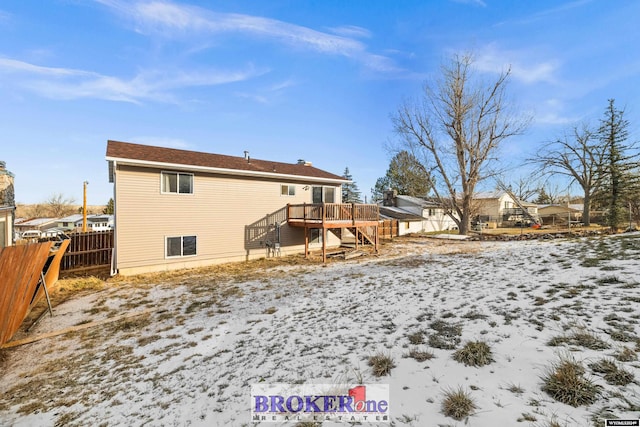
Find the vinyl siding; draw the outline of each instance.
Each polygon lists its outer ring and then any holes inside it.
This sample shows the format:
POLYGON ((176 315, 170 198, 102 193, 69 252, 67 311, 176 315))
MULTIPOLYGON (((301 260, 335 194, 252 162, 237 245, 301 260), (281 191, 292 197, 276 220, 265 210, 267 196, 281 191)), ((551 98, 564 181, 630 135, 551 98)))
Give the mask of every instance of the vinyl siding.
MULTIPOLYGON (((142 272, 200 266, 209 264, 258 258, 268 256, 267 239, 275 243, 276 237, 274 223, 281 223, 280 238, 282 255, 304 252, 304 229, 289 227, 286 223, 286 204, 311 203, 311 185, 307 182, 267 180, 199 173, 194 173, 193 194, 161 194, 161 170, 119 165, 116 174, 116 199, 117 267, 121 274, 133 274, 142 272), (197 256, 165 258, 165 237, 197 235, 197 256), (296 185, 296 196, 281 196, 281 184, 296 185)), ((333 233, 329 233, 328 246, 335 246, 340 243, 333 233)), ((340 187, 336 186, 337 195, 340 187)))

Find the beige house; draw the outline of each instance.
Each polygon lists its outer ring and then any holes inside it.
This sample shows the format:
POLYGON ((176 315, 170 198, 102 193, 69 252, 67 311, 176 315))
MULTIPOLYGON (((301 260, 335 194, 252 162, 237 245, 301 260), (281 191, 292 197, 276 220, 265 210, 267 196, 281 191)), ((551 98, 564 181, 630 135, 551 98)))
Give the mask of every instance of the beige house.
POLYGON ((356 207, 341 204, 341 185, 349 181, 337 175, 321 170, 302 160, 292 164, 253 159, 247 154, 237 157, 141 145, 108 140, 106 156, 109 167, 109 178, 114 184, 115 218, 115 249, 112 269, 114 273, 129 274, 201 266, 218 263, 305 252, 314 248, 325 248, 339 245, 341 232, 324 222, 330 210, 335 214, 332 218, 346 218, 356 207))
POLYGON ((505 191, 496 190, 496 191, 474 193, 472 204, 475 213, 474 217, 479 219, 479 222, 486 223, 490 226, 502 226, 519 225, 524 222, 527 222, 528 218, 538 218, 538 209, 536 204, 517 200, 505 191))
POLYGON ((14 232, 13 229, 13 217, 15 208, 11 206, 0 206, 0 248, 11 246, 13 243, 14 232))

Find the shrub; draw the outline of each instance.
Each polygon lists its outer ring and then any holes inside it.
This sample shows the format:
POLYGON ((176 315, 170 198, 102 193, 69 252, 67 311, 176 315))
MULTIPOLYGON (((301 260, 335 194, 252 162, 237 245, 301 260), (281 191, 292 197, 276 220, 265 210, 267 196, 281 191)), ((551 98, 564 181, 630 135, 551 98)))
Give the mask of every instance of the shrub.
POLYGON ((492 355, 491 349, 487 343, 482 341, 470 342, 472 341, 466 343, 464 347, 456 351, 453 356, 453 359, 468 366, 484 366, 489 364, 494 361, 492 355))
POLYGON ((575 407, 594 403, 600 393, 600 387, 595 384, 591 380, 584 377, 585 370, 583 366, 572 360, 566 359, 562 359, 557 363, 552 365, 545 376, 542 378, 543 382, 542 390, 558 401, 575 407))
POLYGON ((459 421, 471 415, 472 413, 477 407, 470 394, 460 388, 457 390, 451 390, 445 391, 444 398, 442 405, 442 413, 447 416, 459 421))
POLYGON ((378 377, 388 375, 392 369, 396 366, 392 357, 388 355, 382 353, 378 353, 375 355, 370 357, 368 361, 368 365, 372 368, 372 372, 374 376, 378 377))

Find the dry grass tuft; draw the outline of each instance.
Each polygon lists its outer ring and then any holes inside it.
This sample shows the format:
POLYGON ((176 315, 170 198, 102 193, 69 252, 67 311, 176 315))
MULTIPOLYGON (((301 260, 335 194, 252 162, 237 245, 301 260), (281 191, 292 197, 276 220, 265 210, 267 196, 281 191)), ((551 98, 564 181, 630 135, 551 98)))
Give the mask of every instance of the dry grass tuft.
POLYGON ((442 413, 447 416, 459 421, 471 415, 477 407, 474 401, 468 392, 463 391, 461 387, 456 390, 449 390, 444 392, 444 399, 442 403, 442 413))
POLYGON ((579 330, 567 335, 554 337, 548 341, 547 345, 552 346, 557 346, 565 344, 580 346, 593 350, 602 350, 610 348, 609 344, 601 339, 593 333, 583 330, 579 330))
POLYGON ((461 325, 447 322, 443 320, 439 319, 430 324, 429 327, 439 334, 433 334, 429 336, 429 345, 435 348, 449 350, 453 350, 460 342, 460 337, 462 333, 462 329, 461 325))
POLYGON ((269 307, 263 311, 263 314, 269 314, 267 315, 273 314, 277 312, 277 308, 275 307, 269 307))
POLYGON ((630 362, 635 361, 638 359, 636 351, 632 349, 627 347, 623 347, 615 356, 616 359, 621 362, 630 362))
POLYGON ((584 367, 580 364, 567 358, 562 358, 559 362, 552 365, 548 370, 547 374, 542 378, 543 382, 542 390, 558 401, 576 407, 582 405, 588 405, 595 402, 600 393, 600 387, 595 384, 591 380, 584 377, 585 371, 584 367))
POLYGON ((97 277, 91 276, 92 277, 87 277, 64 279, 58 281, 55 286, 60 290, 65 290, 73 292, 102 290, 107 287, 107 282, 102 279, 97 277))
POLYGON ((456 351, 453 355, 453 359, 468 366, 474 366, 476 367, 488 365, 494 361, 491 349, 487 343, 482 341, 470 341, 465 344, 463 348, 456 351))
POLYGON ((588 365, 596 373, 604 374, 603 377, 607 383, 614 385, 624 386, 634 381, 634 374, 618 366, 614 361, 606 359, 601 359, 588 365))
POLYGON ((409 357, 415 359, 416 361, 421 362, 429 360, 433 358, 434 358, 434 354, 432 352, 419 350, 415 348, 413 348, 407 353, 406 357, 409 357))
POLYGON ((424 344, 424 334, 421 330, 412 334, 408 335, 409 342, 414 345, 417 345, 424 344))
POLYGON ((373 356, 369 357, 368 364, 372 369, 373 376, 379 377, 389 375, 391 370, 396 366, 393 359, 390 355, 386 354, 380 352, 373 356))

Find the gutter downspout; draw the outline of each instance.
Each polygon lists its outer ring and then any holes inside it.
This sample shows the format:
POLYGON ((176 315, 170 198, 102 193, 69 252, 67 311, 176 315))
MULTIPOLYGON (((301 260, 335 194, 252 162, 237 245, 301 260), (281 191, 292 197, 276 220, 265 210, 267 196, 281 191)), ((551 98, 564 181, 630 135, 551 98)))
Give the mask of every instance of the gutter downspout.
POLYGON ((114 239, 112 251, 111 268, 110 275, 114 276, 118 273, 117 266, 117 235, 118 237, 117 228, 117 219, 116 184, 116 176, 117 164, 115 160, 113 160, 113 191, 114 211, 113 209, 114 220, 113 239, 114 239))

